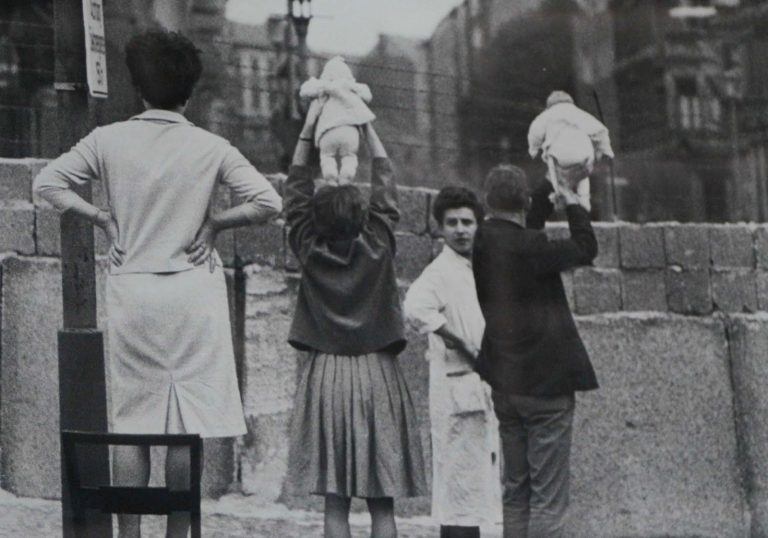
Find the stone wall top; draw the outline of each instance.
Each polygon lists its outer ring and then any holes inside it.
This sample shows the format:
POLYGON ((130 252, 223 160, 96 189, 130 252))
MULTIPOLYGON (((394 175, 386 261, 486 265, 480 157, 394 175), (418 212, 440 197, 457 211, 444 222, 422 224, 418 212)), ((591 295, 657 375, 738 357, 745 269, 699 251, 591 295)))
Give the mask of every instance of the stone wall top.
MULTIPOLYGON (((567 293, 575 312, 582 314, 622 311, 666 311, 691 315, 708 315, 715 311, 736 312, 768 311, 768 224, 684 224, 672 222, 641 224, 621 222, 595 222, 594 227, 600 251, 593 266, 578 268, 564 275, 567 293)), ((36 159, 0 159, 0 251, 33 256, 56 256, 60 255, 58 213, 43 203, 32 203, 31 180, 47 161, 36 159)), ((413 280, 442 246, 431 209, 436 190, 400 186, 399 195, 402 218, 397 231, 398 247, 397 263, 399 276, 404 286, 413 280)), ((257 264, 293 272, 299 271, 297 263, 287 247, 286 230, 279 219, 271 224, 228 231, 219 236, 218 247, 226 265, 231 267, 257 264)), ((567 223, 555 221, 546 227, 551 239, 562 239, 568 236, 567 223)), ((97 254, 106 254, 106 244, 101 232, 95 232, 97 254)), ((105 204, 103 190, 97 181, 93 195, 97 204, 105 204)), ((219 208, 230 204, 229 193, 220 192, 216 198, 219 208)), ((276 175, 269 177, 278 190, 282 191, 284 176, 276 175)))

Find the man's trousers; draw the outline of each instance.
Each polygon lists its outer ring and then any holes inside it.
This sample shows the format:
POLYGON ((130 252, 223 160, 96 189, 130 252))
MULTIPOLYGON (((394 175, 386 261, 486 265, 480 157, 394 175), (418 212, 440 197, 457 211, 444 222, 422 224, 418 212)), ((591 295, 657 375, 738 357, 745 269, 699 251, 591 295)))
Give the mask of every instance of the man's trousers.
POLYGON ((507 394, 493 391, 494 408, 500 423, 501 442, 504 459, 503 485, 504 521, 504 538, 558 538, 563 536, 563 526, 569 498, 569 463, 575 400, 573 394, 553 397, 541 397, 507 394))

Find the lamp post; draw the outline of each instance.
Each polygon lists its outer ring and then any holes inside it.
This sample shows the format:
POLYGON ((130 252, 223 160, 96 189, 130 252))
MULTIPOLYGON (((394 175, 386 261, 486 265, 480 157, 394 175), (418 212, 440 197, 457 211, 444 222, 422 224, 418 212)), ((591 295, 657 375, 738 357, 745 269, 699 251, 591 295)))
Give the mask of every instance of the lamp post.
MULTIPOLYGON (((307 63, 308 53, 306 40, 310 21, 312 17, 312 7, 311 0, 287 0, 287 16, 292 23, 297 39, 297 45, 299 60, 297 72, 294 72, 292 41, 288 41, 288 76, 290 95, 290 102, 289 107, 291 119, 300 119, 297 95, 298 85, 295 80, 297 74, 300 81, 304 81, 307 76, 307 63)), ((286 34, 289 34, 290 29, 286 28, 286 34)))
POLYGON ((311 0, 292 0, 290 15, 297 37, 298 42, 297 44, 300 63, 299 64, 299 75, 302 80, 306 78, 307 74, 307 61, 308 55, 306 38, 310 21, 312 17, 312 7, 311 0))

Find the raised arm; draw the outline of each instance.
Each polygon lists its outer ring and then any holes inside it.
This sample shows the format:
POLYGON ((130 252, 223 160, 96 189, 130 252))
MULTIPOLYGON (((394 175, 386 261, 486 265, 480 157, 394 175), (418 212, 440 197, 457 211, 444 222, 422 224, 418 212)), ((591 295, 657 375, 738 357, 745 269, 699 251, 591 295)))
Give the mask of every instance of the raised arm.
POLYGON ((312 170, 309 164, 311 154, 314 148, 314 130, 320 110, 319 102, 315 100, 311 104, 294 151, 292 162, 284 188, 284 209, 287 223, 290 228, 288 238, 289 246, 302 261, 302 247, 310 245, 314 236, 313 232, 311 210, 311 200, 315 190, 312 170))
POLYGON ((571 237, 567 239, 550 241, 545 236, 541 236, 541 244, 532 255, 531 262, 536 276, 546 276, 556 273, 581 265, 588 265, 596 257, 598 250, 596 238, 591 225, 588 211, 580 205, 578 195, 564 188, 561 193, 564 199, 571 237))
POLYGON ((368 123, 365 127, 365 132, 372 160, 371 187, 370 206, 372 210, 380 214, 393 225, 399 221, 400 215, 398 207, 398 197, 397 188, 393 173, 392 166, 385 149, 372 124, 368 123))
POLYGON ((285 185, 284 194, 284 203, 287 222, 291 226, 304 219, 309 211, 309 203, 314 193, 314 183, 311 169, 309 165, 311 153, 313 149, 314 129, 321 107, 317 101, 313 101, 310 107, 295 148, 291 166, 285 185))
POLYGON ((530 229, 543 229, 547 220, 554 210, 554 206, 550 200, 549 196, 554 190, 552 185, 549 181, 545 180, 531 193, 531 207, 526 216, 526 227, 530 229))

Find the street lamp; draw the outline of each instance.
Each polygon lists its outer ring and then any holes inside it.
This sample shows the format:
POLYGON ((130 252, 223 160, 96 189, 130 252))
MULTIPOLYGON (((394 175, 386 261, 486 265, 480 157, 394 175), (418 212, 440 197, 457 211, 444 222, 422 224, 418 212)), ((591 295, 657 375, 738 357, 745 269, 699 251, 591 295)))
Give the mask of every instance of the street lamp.
POLYGON ((299 66, 299 75, 302 80, 306 78, 307 72, 307 47, 306 40, 310 21, 312 17, 312 5, 311 0, 287 0, 288 6, 288 13, 297 36, 299 57, 300 61, 299 66))
POLYGON ((285 44, 287 56, 287 64, 289 97, 287 111, 290 118, 297 121, 300 117, 298 103, 298 85, 295 80, 297 74, 302 83, 307 77, 307 47, 306 40, 309 24, 312 17, 312 9, 311 0, 287 0, 287 14, 286 18, 290 20, 297 38, 297 44, 299 59, 297 72, 294 71, 292 39, 289 24, 285 28, 285 44))

